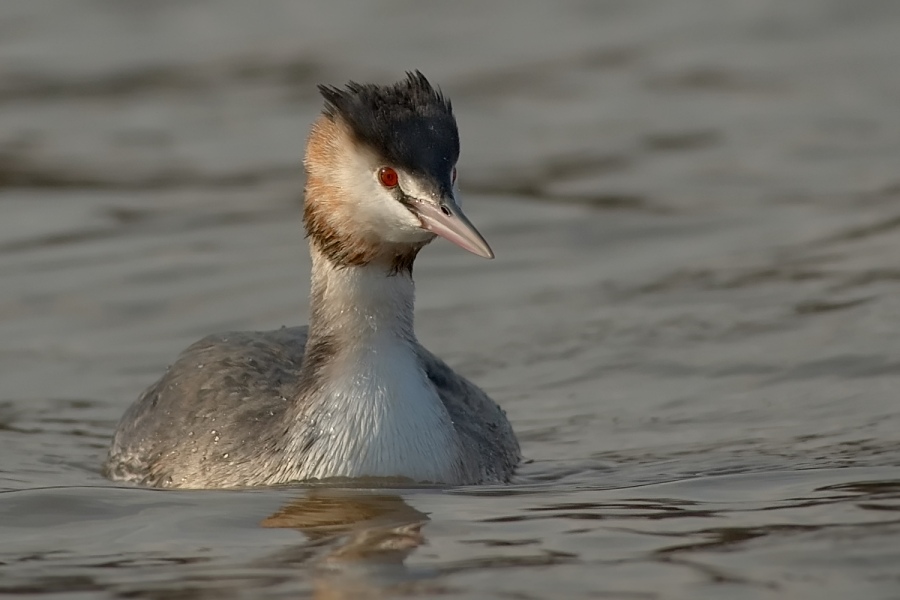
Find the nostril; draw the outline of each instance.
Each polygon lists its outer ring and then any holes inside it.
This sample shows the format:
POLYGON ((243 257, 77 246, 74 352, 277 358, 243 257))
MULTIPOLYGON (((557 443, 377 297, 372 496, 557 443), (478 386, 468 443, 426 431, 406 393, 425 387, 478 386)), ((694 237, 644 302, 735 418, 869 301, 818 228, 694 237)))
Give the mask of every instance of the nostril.
POLYGON ((445 216, 451 216, 452 213, 450 209, 446 205, 442 205, 441 210, 445 216))

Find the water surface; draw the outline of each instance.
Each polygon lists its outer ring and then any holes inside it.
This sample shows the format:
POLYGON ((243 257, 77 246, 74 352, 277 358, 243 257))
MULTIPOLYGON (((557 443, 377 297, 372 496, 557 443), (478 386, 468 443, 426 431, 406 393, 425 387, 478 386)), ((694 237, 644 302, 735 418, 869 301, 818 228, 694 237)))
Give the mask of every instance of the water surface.
POLYGON ((7 2, 0 10, 0 518, 0 594, 44 593, 64 598, 325 597, 428 596, 530 598, 900 598, 900 474, 898 240, 900 200, 900 5, 888 0, 751 3, 735 0, 453 3, 432 7, 396 1, 310 3, 37 1, 7 2), (124 409, 184 347, 207 333, 305 322, 309 263, 300 225, 301 157, 307 128, 319 109, 315 83, 395 79, 410 68, 420 68, 452 97, 462 132, 460 180, 468 214, 491 242, 498 259, 485 262, 438 241, 417 262, 419 338, 490 393, 509 412, 528 460, 510 486, 434 489, 299 487, 248 491, 164 492, 111 485, 98 474, 109 436, 124 409))

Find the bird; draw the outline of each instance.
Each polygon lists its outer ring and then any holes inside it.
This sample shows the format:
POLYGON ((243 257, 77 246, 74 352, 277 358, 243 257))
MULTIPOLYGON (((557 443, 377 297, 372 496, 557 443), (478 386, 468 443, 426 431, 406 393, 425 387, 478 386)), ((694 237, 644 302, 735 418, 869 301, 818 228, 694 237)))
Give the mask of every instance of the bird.
POLYGON ((375 479, 451 486, 509 482, 521 458, 519 443, 504 410, 478 387, 419 344, 414 331, 413 261, 425 246, 439 236, 483 258, 495 257, 489 245, 462 211, 456 179, 460 140, 451 102, 419 71, 413 71, 394 84, 348 83, 343 87, 318 85, 325 106, 310 128, 303 164, 306 176, 303 217, 312 263, 309 324, 259 332, 230 332, 210 335, 188 347, 125 412, 114 433, 102 471, 107 478, 157 488, 233 488, 277 485, 297 482, 375 479))

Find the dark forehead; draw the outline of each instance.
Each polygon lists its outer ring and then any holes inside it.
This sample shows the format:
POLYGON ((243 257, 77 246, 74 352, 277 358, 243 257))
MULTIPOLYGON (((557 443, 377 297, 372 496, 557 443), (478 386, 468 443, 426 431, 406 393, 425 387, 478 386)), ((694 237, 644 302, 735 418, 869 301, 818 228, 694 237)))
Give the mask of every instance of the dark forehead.
POLYGON ((332 118, 339 118, 348 124, 356 138, 376 152, 388 163, 411 170, 437 175, 446 174, 457 161, 459 154, 459 136, 451 105, 438 90, 434 89, 424 76, 417 71, 409 74, 406 79, 392 85, 383 86, 350 82, 344 89, 327 86, 318 86, 326 102, 325 113, 332 118))

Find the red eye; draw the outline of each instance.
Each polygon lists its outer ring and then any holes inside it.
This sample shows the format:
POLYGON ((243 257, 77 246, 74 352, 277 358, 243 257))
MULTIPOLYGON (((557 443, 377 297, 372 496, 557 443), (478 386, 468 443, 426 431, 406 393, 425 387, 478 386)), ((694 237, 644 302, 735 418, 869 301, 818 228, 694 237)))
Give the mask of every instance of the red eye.
POLYGON ((452 170, 451 175, 451 183, 455 184, 457 177, 457 170, 455 166, 452 170))
POLYGON ((397 172, 393 168, 387 167, 382 167, 379 172, 379 179, 382 185, 389 188, 397 187, 399 180, 397 172))

